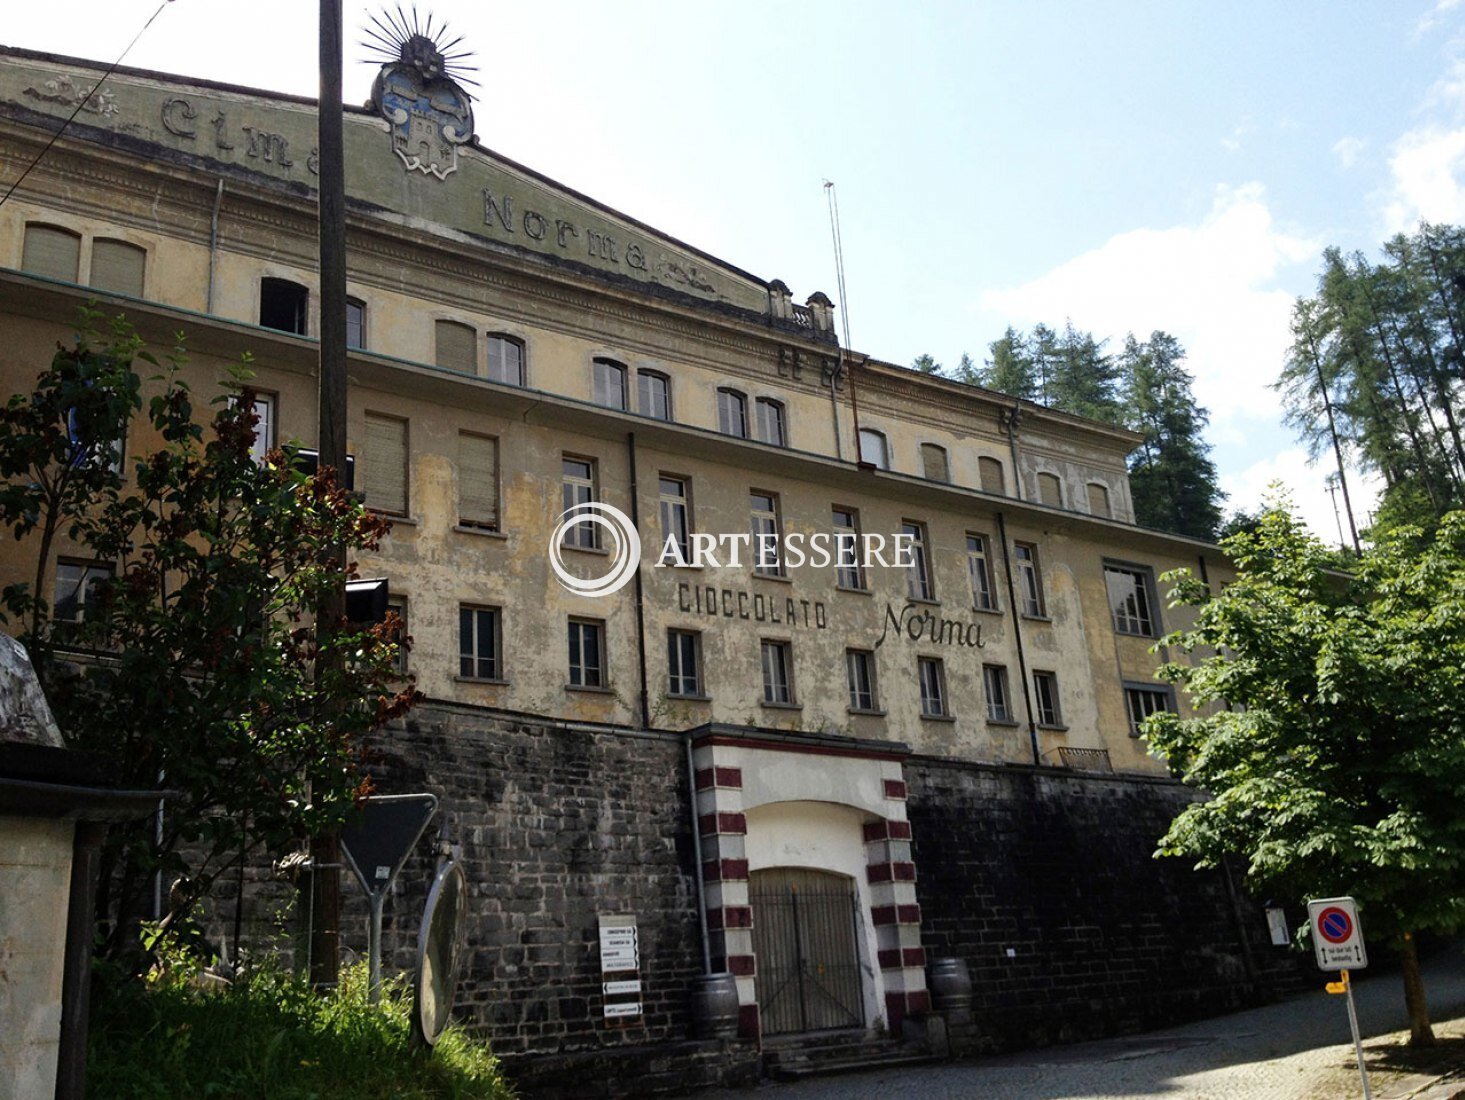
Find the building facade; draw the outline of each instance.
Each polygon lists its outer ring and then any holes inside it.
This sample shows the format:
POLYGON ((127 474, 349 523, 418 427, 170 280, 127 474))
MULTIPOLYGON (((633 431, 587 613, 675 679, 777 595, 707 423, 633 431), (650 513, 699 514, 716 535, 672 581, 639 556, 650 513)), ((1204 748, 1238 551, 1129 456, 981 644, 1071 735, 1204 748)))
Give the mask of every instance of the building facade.
MULTIPOLYGON (((1161 573, 1182 566, 1223 582, 1228 564, 1215 546, 1135 527, 1124 460, 1138 438, 1124 431, 882 362, 838 344, 833 303, 754 276, 492 153, 473 138, 467 97, 438 94, 406 65, 386 65, 370 105, 347 111, 349 435, 356 487, 394 526, 363 574, 385 577, 414 642, 403 666, 429 700, 382 741, 388 789, 435 789, 475 875, 466 993, 470 1014, 504 1054, 647 1049, 685 1037, 687 984, 711 961, 736 975, 746 1037, 838 1027, 893 1030, 930 1009, 926 966, 936 954, 964 959, 975 977, 979 1027, 997 1046, 1134 1026, 1259 995, 1272 968, 1262 920, 1222 882, 1149 858, 1169 816, 1189 798, 1135 735, 1145 714, 1185 705, 1155 676, 1157 639, 1186 622, 1164 604, 1161 573), (612 1011, 595 951, 601 918, 630 916, 641 936, 635 1010, 612 1011), (640 568, 625 560, 625 533, 566 509, 604 503, 627 516, 641 539, 640 568), (825 986, 804 988, 808 959, 789 946, 794 929, 815 935, 825 986), (584 591, 617 567, 635 571, 608 595, 584 591)), ((13 393, 26 387, 88 298, 129 317, 154 346, 186 331, 191 374, 205 386, 249 351, 263 446, 316 437, 315 111, 312 101, 155 73, 120 70, 93 92, 102 67, 73 58, 0 50, 0 163, 11 180, 74 110, 77 116, 0 211, 0 370, 13 393)), ((388 926, 404 960, 415 932, 410 872, 388 926)), ((92 564, 62 547, 52 572, 60 605, 92 564)), ((0 582, 31 571, 24 543, 2 551, 0 582)))

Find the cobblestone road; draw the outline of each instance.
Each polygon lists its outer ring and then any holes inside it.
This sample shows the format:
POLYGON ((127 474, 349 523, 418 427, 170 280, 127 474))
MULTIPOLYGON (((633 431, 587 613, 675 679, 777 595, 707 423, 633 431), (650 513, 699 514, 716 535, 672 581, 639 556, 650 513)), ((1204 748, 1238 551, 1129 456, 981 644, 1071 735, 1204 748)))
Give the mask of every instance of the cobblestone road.
MULTIPOLYGON (((832 1077, 741 1092, 720 1092, 706 1097, 749 1100, 1079 1100, 1164 1098, 1168 1100, 1341 1100, 1362 1095, 1343 999, 1317 991, 1278 1004, 1146 1035, 1012 1055, 960 1064, 832 1077)), ((1427 1063, 1407 1065, 1399 1050, 1407 1034, 1399 975, 1381 972, 1355 986, 1375 1100, 1395 1100, 1429 1091, 1430 1100, 1453 1098, 1455 1089, 1430 1085, 1451 1068, 1465 1065, 1465 959, 1457 949, 1437 955, 1426 967, 1427 991, 1440 1047, 1427 1063)), ((1465 1078, 1458 1087, 1465 1097, 1465 1078)))

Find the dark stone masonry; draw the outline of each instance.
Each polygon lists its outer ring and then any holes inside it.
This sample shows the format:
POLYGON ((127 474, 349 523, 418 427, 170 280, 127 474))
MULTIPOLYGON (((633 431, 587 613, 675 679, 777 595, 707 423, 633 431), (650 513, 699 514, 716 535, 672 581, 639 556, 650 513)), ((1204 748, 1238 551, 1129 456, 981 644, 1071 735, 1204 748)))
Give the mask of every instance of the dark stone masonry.
MULTIPOLYGON (((462 855, 472 898, 458 1017, 489 1040, 522 1090, 537 1095, 617 1095, 754 1079, 759 1055, 752 1042, 692 1042, 688 984, 702 969, 683 739, 675 735, 593 727, 432 702, 380 737, 374 773, 381 793, 434 791, 462 855), (644 1014, 626 1023, 603 1018, 597 930, 601 914, 635 914, 640 940, 644 1014)), ((923 945, 929 960, 952 955, 966 960, 973 980, 977 1051, 1077 1040, 1171 1024, 1272 998, 1298 980, 1297 956, 1269 944, 1261 909, 1215 873, 1195 873, 1185 861, 1152 858, 1157 839, 1194 793, 1166 780, 909 758, 905 767, 923 945)), ((384 972, 390 975, 413 967, 419 920, 436 861, 431 828, 397 880, 384 912, 384 972)), ((365 952, 366 909, 361 890, 343 880, 342 942, 347 959, 365 952)), ((270 928, 265 912, 294 893, 262 882, 250 890, 247 923, 257 941, 270 928)), ((214 913, 217 927, 229 925, 233 901, 221 895, 214 913)))

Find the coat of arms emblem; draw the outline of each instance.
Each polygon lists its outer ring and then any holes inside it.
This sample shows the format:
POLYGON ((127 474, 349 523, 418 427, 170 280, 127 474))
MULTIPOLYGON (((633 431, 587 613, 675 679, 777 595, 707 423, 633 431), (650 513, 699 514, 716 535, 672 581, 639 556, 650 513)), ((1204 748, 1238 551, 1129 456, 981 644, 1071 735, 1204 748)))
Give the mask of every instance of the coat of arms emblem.
MULTIPOLYGON (((410 23, 399 11, 395 17, 388 12, 386 22, 371 16, 377 29, 366 28, 374 42, 363 43, 387 59, 373 85, 371 105, 390 123, 393 149, 409 171, 421 171, 443 180, 457 168, 458 147, 472 139, 474 128, 471 99, 457 81, 465 79, 460 61, 467 53, 447 54, 443 51, 459 41, 440 48, 433 35, 432 17, 419 26, 414 8, 410 23)), ((445 35, 446 25, 437 27, 437 35, 445 35)))

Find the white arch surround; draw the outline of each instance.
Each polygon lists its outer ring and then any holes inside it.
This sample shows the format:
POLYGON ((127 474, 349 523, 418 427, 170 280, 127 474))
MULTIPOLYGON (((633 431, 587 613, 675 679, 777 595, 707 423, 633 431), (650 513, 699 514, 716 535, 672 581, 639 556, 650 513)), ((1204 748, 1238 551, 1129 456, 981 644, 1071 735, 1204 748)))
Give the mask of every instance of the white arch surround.
POLYGON ((851 880, 857 899, 858 933, 856 939, 858 947, 862 997, 866 1027, 886 1024, 884 985, 877 959, 877 938, 871 915, 870 887, 866 880, 867 854, 862 829, 864 824, 878 818, 874 813, 851 806, 822 801, 794 800, 765 803, 746 812, 746 852, 750 872, 779 867, 792 867, 831 871, 851 880))

